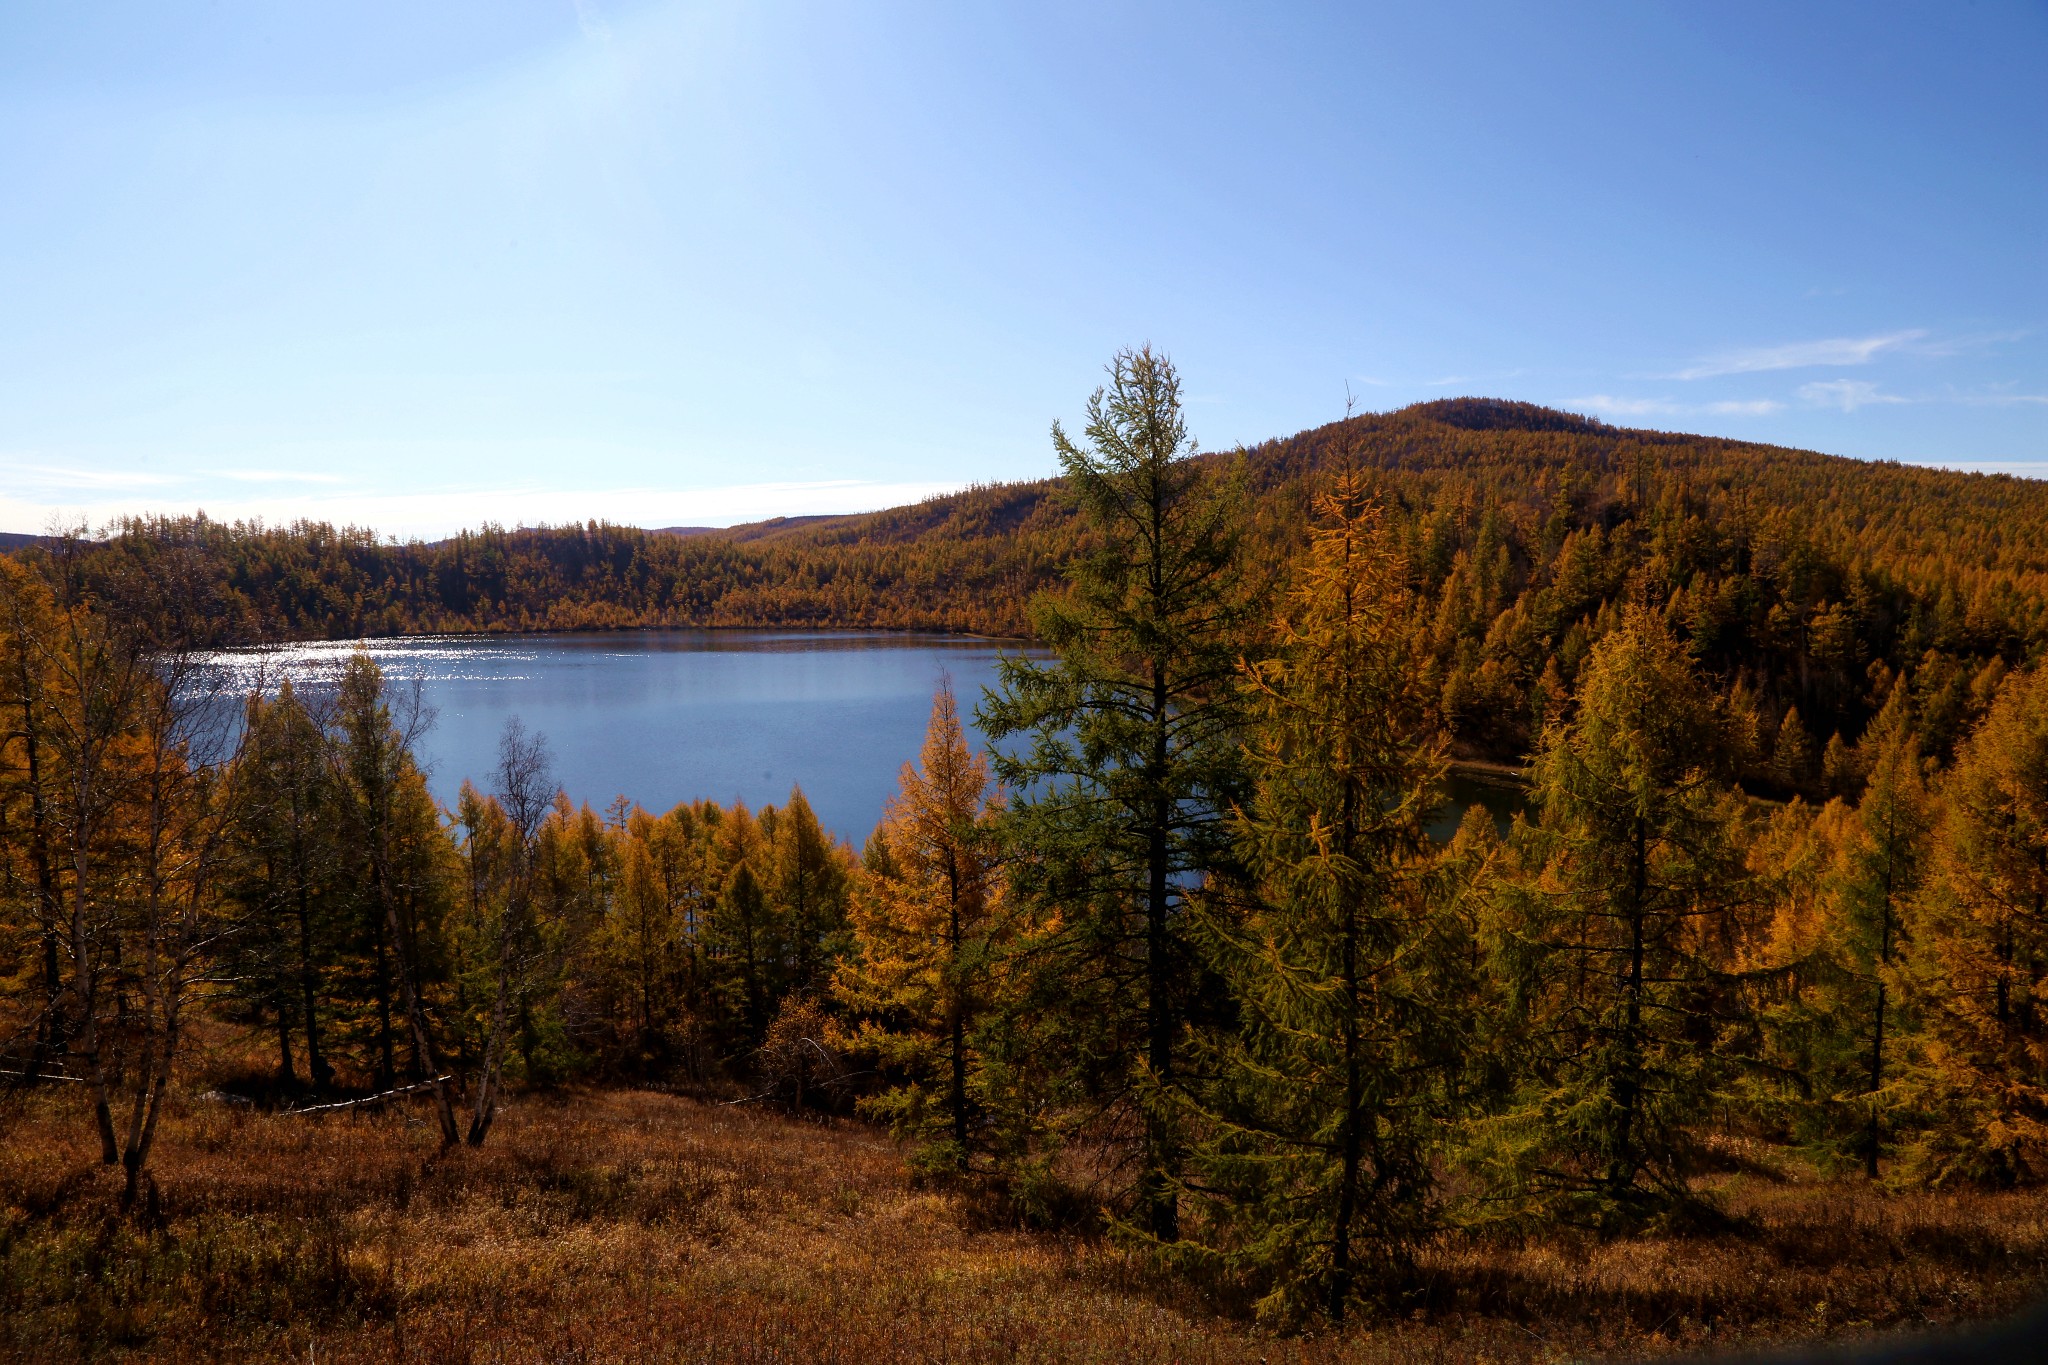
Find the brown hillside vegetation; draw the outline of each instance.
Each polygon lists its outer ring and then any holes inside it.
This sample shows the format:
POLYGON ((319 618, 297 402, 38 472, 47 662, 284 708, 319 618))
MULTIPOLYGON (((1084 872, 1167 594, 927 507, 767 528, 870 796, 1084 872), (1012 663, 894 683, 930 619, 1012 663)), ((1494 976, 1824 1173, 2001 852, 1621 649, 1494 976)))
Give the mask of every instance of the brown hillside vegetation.
POLYGON ((1429 1312, 1339 1336, 1273 1337, 1093 1235, 1021 1230, 958 1192, 911 1183, 897 1147, 870 1127, 795 1121, 771 1111, 645 1092, 579 1091, 523 1098, 504 1113, 491 1148, 439 1154, 425 1113, 319 1119, 257 1112, 188 1094, 172 1114, 154 1217, 132 1224, 109 1217, 117 1173, 93 1169, 88 1127, 64 1094, 11 1098, 0 1158, 0 1346, 11 1359, 530 1361, 1543 1361, 1805 1338, 1987 1315, 2018 1305, 2048 1259, 2048 1195, 1884 1197, 1857 1186, 1749 1175, 1716 1177, 1730 1208, 1754 1221, 1742 1239, 1653 1238, 1606 1244, 1560 1236, 1516 1244, 1447 1244, 1424 1254, 1429 1312))
MULTIPOLYGON (((1897 680, 1912 688, 1930 753, 1945 754, 1989 697, 1986 666, 2012 667, 2037 653, 2048 634, 2048 485, 2029 480, 1941 471, 1705 437, 1619 428, 1526 404, 1462 398, 1354 418, 1206 460, 1242 467, 1260 563, 1281 564, 1298 550, 1320 474, 1341 463, 1370 469, 1394 523, 1428 622, 1432 680, 1465 753, 1515 759, 1528 750, 1540 711, 1574 687, 1578 665, 1632 597, 1648 597, 1746 711, 1759 753, 1750 781, 1819 788, 1819 753, 1834 732, 1852 745, 1897 680), (1768 754, 1789 712, 1817 756, 1809 773, 1772 773, 1768 754)), ((487 527, 432 544, 383 544, 370 532, 306 523, 270 528, 174 518, 132 522, 108 546, 87 551, 83 572, 108 584, 137 580, 127 567, 206 585, 206 603, 189 624, 215 643, 426 632, 633 628, 638 626, 873 628, 1031 634, 1030 595, 1054 583, 1092 536, 1056 481, 988 486, 862 516, 791 518, 684 536, 597 524, 514 530, 487 527)))

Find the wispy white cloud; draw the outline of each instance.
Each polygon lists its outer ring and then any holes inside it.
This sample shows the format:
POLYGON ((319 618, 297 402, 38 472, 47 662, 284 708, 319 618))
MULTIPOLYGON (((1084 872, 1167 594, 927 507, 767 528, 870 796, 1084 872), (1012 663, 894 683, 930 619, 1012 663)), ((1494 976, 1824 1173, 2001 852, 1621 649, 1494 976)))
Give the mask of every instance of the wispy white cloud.
POLYGON ((343 482, 340 476, 328 473, 288 470, 262 469, 246 469, 215 469, 199 471, 207 476, 248 483, 289 483, 338 484, 343 482))
POLYGON ((1624 397, 1602 394, 1597 394, 1562 400, 1562 406, 1571 409, 1628 416, 1671 414, 1681 411, 1680 406, 1665 399, 1624 397))
POLYGON ((1967 353, 1997 344, 2021 340, 2031 334, 2025 329, 2010 329, 1930 337, 1912 344, 1909 348, 1913 354, 1934 357, 1944 357, 1967 353))
POLYGON ((23 488, 58 489, 101 492, 171 486, 185 481, 182 477, 153 471, 111 469, 105 470, 23 461, 0 461, 0 471, 10 483, 23 488))
POLYGON ((1826 366, 1850 366, 1866 364, 1883 354, 1923 342, 1929 334, 1923 329, 1909 329, 1869 336, 1827 339, 1732 351, 1703 359, 1667 377, 1688 381, 1737 374, 1826 366))
POLYGON ((1835 380, 1813 382, 1801 386, 1797 392, 1802 400, 1819 406, 1836 407, 1846 414, 1864 406, 1887 404, 1900 404, 1912 401, 1901 396, 1883 392, 1876 383, 1870 381, 1835 380))
POLYGON ((1751 416, 1767 415, 1783 409, 1784 403, 1774 399, 1729 400, 1701 403, 1683 403, 1664 398, 1627 397, 1599 394, 1564 400, 1565 407, 1620 416, 1687 415, 1751 416))
POLYGON ((1989 390, 1955 395, 1954 401, 1967 405, 1981 406, 2048 405, 2048 394, 2038 394, 2014 392, 2007 388, 1994 388, 1989 390))

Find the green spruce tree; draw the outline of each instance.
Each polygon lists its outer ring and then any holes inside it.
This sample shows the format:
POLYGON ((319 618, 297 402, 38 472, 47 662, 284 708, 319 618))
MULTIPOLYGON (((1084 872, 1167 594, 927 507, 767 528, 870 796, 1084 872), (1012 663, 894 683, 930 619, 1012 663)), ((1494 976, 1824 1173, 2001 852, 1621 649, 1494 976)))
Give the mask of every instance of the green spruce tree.
POLYGON ((1190 1128, 1203 1136, 1189 1157, 1190 1186, 1210 1215, 1204 1232, 1213 1249, 1267 1288, 1266 1309, 1292 1319, 1311 1301, 1340 1323, 1358 1294, 1389 1289, 1434 1221, 1433 1164, 1470 998, 1467 943, 1429 874, 1436 861, 1422 826, 1445 763, 1411 642, 1406 569, 1358 473, 1337 476, 1280 624, 1276 654, 1250 671, 1258 728, 1250 753, 1256 790, 1235 827, 1249 877, 1240 894, 1204 896, 1198 913, 1206 943, 1241 1012, 1241 1029, 1216 1049, 1190 1128))
MULTIPOLYGON (((1045 1008, 1032 1046, 1061 1044, 1082 1087, 1100 1101, 1135 1103, 1144 1088, 1171 1089, 1196 995, 1197 974, 1184 923, 1187 890, 1225 856, 1224 816, 1242 787, 1238 660, 1246 647, 1247 607, 1238 552, 1245 513, 1236 483, 1198 460, 1182 414, 1179 378, 1169 360, 1147 348, 1118 354, 1109 367, 1110 382, 1089 399, 1085 450, 1055 424, 1053 434, 1067 492, 1083 513, 1091 540, 1069 569, 1067 589, 1033 601, 1035 631, 1057 657, 1049 664, 1011 657, 977 717, 992 741, 1028 735, 1029 747, 996 755, 997 776, 1012 791, 1011 838, 1031 855, 1017 864, 1016 884, 1059 929, 1037 949, 1045 1008)), ((1165 1241, 1176 1239, 1178 1140, 1164 1105, 1144 1105, 1135 1194, 1146 1230, 1165 1241)))
POLYGON ((1547 729, 1534 769, 1531 801, 1538 819, 1517 829, 1519 872, 1506 879, 1488 923, 1493 973, 1509 989, 1510 1032, 1525 1044, 1512 1099, 1478 1133, 1480 1155, 1507 1206, 1607 1227, 1623 1225, 1685 1201, 1692 1152, 1688 1131, 1726 1079, 1728 1031, 1743 1025, 1735 972, 1752 900, 1740 851, 1741 801, 1717 769, 1724 750, 1720 710, 1658 616, 1633 609, 1620 627, 1596 644, 1582 672, 1574 716, 1547 729))

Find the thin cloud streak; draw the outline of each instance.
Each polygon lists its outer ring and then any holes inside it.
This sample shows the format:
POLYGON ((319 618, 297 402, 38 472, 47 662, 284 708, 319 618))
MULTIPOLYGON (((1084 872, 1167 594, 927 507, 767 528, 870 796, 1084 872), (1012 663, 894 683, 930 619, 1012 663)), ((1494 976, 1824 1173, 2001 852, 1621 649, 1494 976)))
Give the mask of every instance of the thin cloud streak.
POLYGON ((2022 340, 2031 334, 2026 328, 1961 334, 1944 338, 1937 338, 1912 345, 1909 349, 1916 355, 1935 357, 1947 357, 1963 354, 1996 344, 2022 340))
POLYGON ((1629 398, 1600 394, 1562 400, 1560 406, 1567 409, 1636 416, 1677 413, 1679 407, 1667 400, 1646 398, 1629 398))
POLYGON ((1774 399, 1725 400, 1703 403, 1682 403, 1663 398, 1632 398, 1601 394, 1563 400, 1564 407, 1623 416, 1677 415, 1762 416, 1782 410, 1787 405, 1774 399))
POLYGON ((211 469, 199 471, 206 476, 250 483, 305 483, 331 485, 344 482, 340 476, 328 473, 264 469, 211 469))
POLYGON ((1836 338, 1735 351, 1702 360, 1666 377, 1688 381, 1739 374, 1825 366, 1850 366, 1866 364, 1886 353, 1910 346, 1928 336, 1924 329, 1909 329, 1860 338, 1836 338))
POLYGON ((1820 406, 1838 408, 1846 414, 1864 406, 1907 403, 1911 400, 1901 396, 1882 392, 1876 383, 1868 381, 1836 380, 1809 383, 1801 386, 1797 395, 1804 401, 1820 406))
POLYGON ((0 473, 18 487, 88 491, 109 491, 170 486, 189 481, 185 477, 138 470, 94 470, 71 466, 24 462, 0 462, 0 473))
POLYGON ((1974 406, 2048 405, 2048 394, 2002 393, 1960 395, 1955 401, 1964 404, 1974 406))

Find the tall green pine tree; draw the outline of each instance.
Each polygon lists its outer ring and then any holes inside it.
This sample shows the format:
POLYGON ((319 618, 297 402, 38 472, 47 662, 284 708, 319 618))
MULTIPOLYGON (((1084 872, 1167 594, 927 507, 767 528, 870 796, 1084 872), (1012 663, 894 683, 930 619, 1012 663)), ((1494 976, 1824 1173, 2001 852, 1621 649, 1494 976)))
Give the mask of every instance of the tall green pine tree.
MULTIPOLYGON (((1053 436, 1067 491, 1083 512, 1092 541, 1071 565, 1066 592, 1043 595, 1032 604, 1035 632, 1057 656, 1051 664, 1011 657, 977 717, 992 741, 1030 735, 1029 749, 996 755, 997 777, 1014 793, 1010 837, 1031 855, 1016 866, 1021 894, 1059 912, 1060 932, 1038 959, 1075 1063, 1099 1098, 1137 1100, 1144 1087, 1172 1088, 1198 981, 1185 923, 1186 892, 1226 854, 1225 814, 1242 787, 1240 657, 1247 648, 1248 607, 1238 551, 1245 513, 1236 483, 1198 461, 1182 415, 1179 377, 1168 360, 1147 348, 1119 353, 1109 367, 1110 382, 1089 399, 1085 450, 1055 424, 1053 436)), ((1177 1138, 1163 1106, 1147 1104, 1136 1194, 1147 1230, 1166 1241, 1177 1237, 1177 1138)))
POLYGON ((1526 1044, 1512 1101, 1479 1132, 1479 1153, 1512 1203, 1605 1226, 1627 1223, 1686 1200, 1690 1124, 1699 1117, 1726 1076, 1725 1041, 1743 1021, 1736 967, 1751 896, 1740 850, 1741 800, 1716 770, 1724 749, 1722 715, 1678 644, 1650 612, 1631 610, 1621 627, 1596 645, 1582 672, 1575 716, 1546 730, 1530 797, 1539 819, 1517 829, 1521 874, 1510 877, 1489 922, 1494 975, 1509 989, 1510 1031, 1526 1044))

